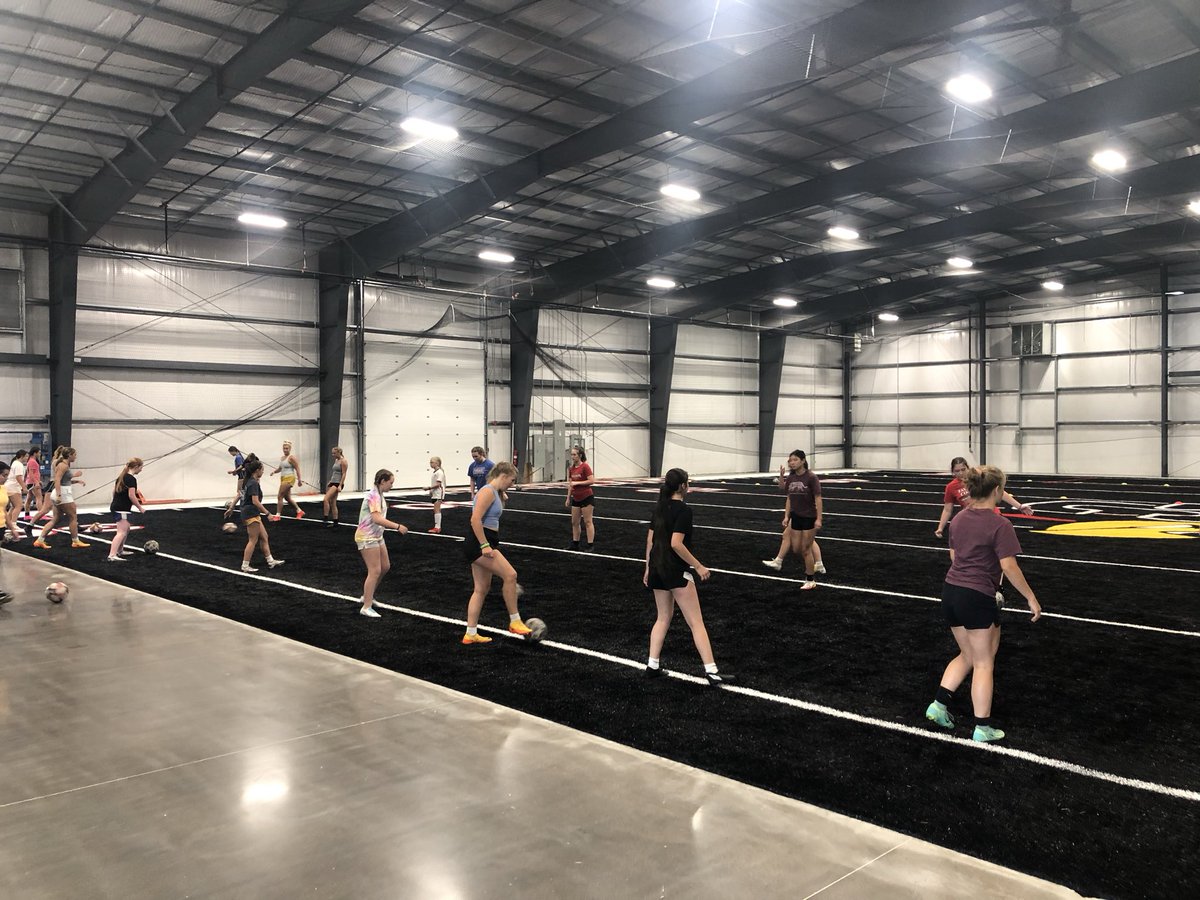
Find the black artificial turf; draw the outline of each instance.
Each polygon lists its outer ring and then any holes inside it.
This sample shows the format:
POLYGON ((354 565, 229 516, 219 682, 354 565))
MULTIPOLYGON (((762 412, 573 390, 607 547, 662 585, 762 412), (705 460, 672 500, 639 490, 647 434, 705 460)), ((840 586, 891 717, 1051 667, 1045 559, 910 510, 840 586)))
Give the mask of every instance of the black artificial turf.
MULTIPOLYGON (((1114 897, 1195 896, 1200 804, 1010 758, 672 679, 645 680, 640 668, 504 638, 479 648, 460 646, 461 625, 386 610, 379 621, 356 615, 363 573, 349 527, 326 530, 311 518, 269 526, 274 552, 288 562, 263 581, 236 573, 245 536, 221 534, 219 510, 152 511, 130 544, 154 537, 164 552, 119 566, 103 563, 104 547, 72 551, 56 536, 53 561, 289 637, 440 684, 1063 883, 1087 895, 1114 897)), ((936 732, 921 715, 954 648, 936 602, 949 557, 933 533, 946 477, 892 472, 826 480, 825 586, 802 594, 794 560, 778 575, 760 564, 778 548, 781 497, 765 478, 695 483, 696 556, 718 572, 701 590, 704 613, 722 669, 737 674, 739 686, 936 732)), ((1051 614, 1032 625, 1012 589, 997 670, 994 716, 1009 735, 1006 746, 1118 775, 1195 791, 1200 789, 1200 697, 1196 677, 1200 656, 1200 565, 1193 540, 1122 540, 1045 534, 1049 521, 1017 518, 1027 577, 1051 614)), ((643 663, 654 606, 639 580, 653 487, 631 483, 598 487, 596 552, 560 553, 570 537, 560 489, 515 491, 502 523, 505 550, 526 589, 521 612, 547 620, 550 640, 643 663)), ((388 537, 393 567, 377 595, 381 602, 455 619, 464 617, 471 579, 453 535, 466 531, 466 508, 447 510, 444 536, 427 535, 431 513, 398 499, 389 515, 414 529, 408 537, 388 537)), ((1200 517, 1200 485, 1147 479, 1015 478, 1010 490, 1046 518, 1127 519, 1148 515, 1200 517)), ((685 624, 677 618, 663 655, 666 667, 698 675, 701 670, 685 624)), ((483 624, 502 627, 508 619, 495 592, 485 608, 483 624)), ((963 688, 957 737, 969 737, 969 701, 963 688)), ((355 519, 358 502, 342 502, 343 520, 355 519)))

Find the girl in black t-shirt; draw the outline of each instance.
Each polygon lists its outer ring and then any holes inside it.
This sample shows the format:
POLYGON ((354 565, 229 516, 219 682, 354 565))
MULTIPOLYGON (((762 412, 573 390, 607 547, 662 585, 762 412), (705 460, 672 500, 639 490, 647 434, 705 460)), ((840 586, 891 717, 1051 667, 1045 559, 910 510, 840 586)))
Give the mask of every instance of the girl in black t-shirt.
POLYGON ((647 539, 646 562, 643 583, 653 591, 657 609, 657 619, 652 629, 646 674, 651 678, 665 674, 660 662, 661 651, 677 604, 691 630, 694 642, 704 664, 705 676, 710 684, 717 685, 734 680, 731 676, 719 674, 701 612, 693 571, 704 581, 708 580, 711 572, 697 560, 690 550, 692 531, 692 512, 684 501, 688 486, 688 474, 683 469, 673 468, 665 475, 647 539))
POLYGON ((143 469, 143 461, 139 458, 130 458, 114 483, 110 508, 116 527, 116 535, 111 544, 107 562, 125 562, 121 551, 130 530, 130 517, 134 506, 141 513, 146 513, 137 488, 136 476, 143 469))

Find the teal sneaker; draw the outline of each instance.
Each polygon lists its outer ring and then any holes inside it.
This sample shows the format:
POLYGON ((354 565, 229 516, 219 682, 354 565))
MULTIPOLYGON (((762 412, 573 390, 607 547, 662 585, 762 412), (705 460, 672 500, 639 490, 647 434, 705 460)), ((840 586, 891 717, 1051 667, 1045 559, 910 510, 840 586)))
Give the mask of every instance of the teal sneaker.
POLYGON ((1005 736, 1005 732, 999 729, 988 726, 976 725, 972 738, 976 742, 992 742, 1002 740, 1005 736))
POLYGON ((953 729, 955 724, 953 717, 948 711, 947 707, 938 701, 934 701, 928 707, 925 713, 926 718, 930 721, 946 729, 953 729))

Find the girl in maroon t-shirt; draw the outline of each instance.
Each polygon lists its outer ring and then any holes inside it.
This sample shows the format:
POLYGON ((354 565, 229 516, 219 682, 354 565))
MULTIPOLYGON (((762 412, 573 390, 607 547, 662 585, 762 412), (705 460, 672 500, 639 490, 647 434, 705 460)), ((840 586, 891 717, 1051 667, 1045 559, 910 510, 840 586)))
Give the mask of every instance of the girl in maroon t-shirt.
MULTIPOLYGON (((780 571, 787 555, 792 549, 792 534, 790 522, 784 525, 780 546, 775 558, 762 560, 763 565, 776 571, 780 571)), ((787 468, 780 466, 778 485, 780 489, 786 492, 788 468, 797 469, 801 464, 807 466, 805 455, 803 451, 794 451, 793 455, 789 456, 787 468)), ((814 573, 822 575, 827 574, 820 546, 814 537, 810 547, 813 559, 814 573)))
POLYGON ((970 503, 955 520, 950 537, 951 566, 943 586, 942 609, 960 652, 946 667, 934 699, 926 711, 926 718, 949 730, 956 724, 947 708, 957 687, 971 674, 971 694, 975 723, 973 740, 983 742, 1003 739, 1005 733, 992 725, 991 714, 995 658, 1000 639, 1000 608, 996 596, 1002 575, 1026 598, 1034 622, 1041 616, 1041 607, 1015 559, 1021 548, 1011 521, 994 513, 1004 493, 1005 474, 997 467, 987 466, 965 470, 960 479, 969 492, 970 503))
POLYGON ((791 551, 804 561, 806 578, 800 589, 809 590, 816 587, 816 561, 812 549, 817 531, 821 529, 823 506, 819 479, 809 468, 803 451, 795 450, 789 455, 788 464, 791 470, 781 481, 786 497, 785 507, 782 523, 791 533, 791 551))
MULTIPOLYGON (((935 533, 935 537, 942 537, 956 504, 965 510, 970 504, 971 500, 969 492, 962 480, 963 474, 967 472, 969 467, 964 457, 956 457, 951 462, 951 471, 954 477, 945 487, 943 495, 943 509, 935 533)), ((1012 494, 1005 491, 1001 499, 1010 506, 1019 508, 1022 513, 1029 515, 1033 513, 1033 508, 1027 504, 1021 504, 1012 494)), ((995 511, 999 514, 998 506, 995 511)))
POLYGON ((592 550, 595 537, 593 518, 594 498, 592 487, 594 483, 594 476, 583 448, 579 446, 571 447, 571 463, 568 474, 566 505, 571 511, 572 535, 571 543, 567 549, 580 550, 581 521, 586 534, 586 542, 581 549, 588 551, 592 550))

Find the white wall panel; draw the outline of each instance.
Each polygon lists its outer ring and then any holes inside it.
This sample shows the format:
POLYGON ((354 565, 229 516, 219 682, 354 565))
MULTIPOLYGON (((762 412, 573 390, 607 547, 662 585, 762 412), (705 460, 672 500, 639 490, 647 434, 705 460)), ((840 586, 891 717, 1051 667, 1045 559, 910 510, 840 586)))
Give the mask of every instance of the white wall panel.
POLYGON ((1019 422, 1022 428, 1031 428, 1050 427, 1055 424, 1055 415, 1054 398, 1046 396, 1021 397, 1020 406, 1020 417, 1019 422))
POLYGON ((483 408, 484 387, 482 346, 456 341, 398 338, 390 340, 369 340, 366 347, 366 453, 368 469, 388 468, 396 473, 397 486, 424 486, 427 482, 429 456, 441 456, 444 467, 457 468, 470 458, 470 448, 481 441, 486 427, 483 408))
POLYGON ((29 366, 0 365, 0 397, 4 398, 0 416, 23 419, 46 417, 49 411, 49 378, 47 365, 29 366))
POLYGON ((1103 426, 1061 427, 1060 432, 1059 465, 1061 470, 1074 473, 1104 475, 1122 474, 1149 476, 1157 475, 1160 470, 1160 433, 1157 427, 1110 425, 1103 426), (1096 452, 1101 446, 1104 452, 1096 452))
POLYGON ((1006 360, 987 363, 987 387, 989 391, 995 391, 1018 390, 1020 383, 1020 363, 1015 360, 1006 360))
POLYGON ((911 398, 901 395, 899 402, 899 422, 904 425, 929 424, 964 423, 970 420, 971 398, 965 395, 946 397, 923 397, 911 398))
POLYGON ((672 389, 701 389, 758 394, 758 368, 756 364, 748 364, 715 360, 680 359, 676 358, 672 378, 672 389))
POLYGON ((1178 420, 1200 421, 1200 381, 1190 385, 1179 385, 1171 388, 1169 398, 1170 419, 1178 420))
POLYGON ((1171 431, 1171 450, 1169 458, 1169 471, 1172 476, 1192 478, 1200 477, 1200 426, 1175 426, 1171 431))
POLYGON ((1160 390, 1156 387, 1145 389, 1132 389, 1127 392, 1078 393, 1074 392, 1059 394, 1059 421, 1090 421, 1103 422, 1109 420, 1157 420, 1160 413, 1160 390))
POLYGON ((840 369, 842 362, 842 342, 837 340, 799 336, 788 336, 785 343, 784 362, 786 366, 831 366, 837 368, 831 375, 840 383, 840 369))
POLYGON ((993 423, 1005 423, 1016 424, 1018 420, 1018 395, 1014 393, 989 394, 987 401, 987 421, 993 423))
POLYGON ((852 398, 851 421, 854 425, 888 424, 895 425, 900 421, 899 414, 899 399, 894 397, 865 399, 852 398))
POLYGON ((667 432, 662 469, 681 467, 693 475, 710 475, 757 471, 758 441, 757 428, 703 429, 682 429, 671 427, 667 432))
MULTIPOLYGON (((726 357, 756 359, 758 355, 757 334, 746 330, 680 324, 678 331, 676 353, 683 355, 701 355, 709 357, 726 357)), ((676 360, 677 370, 680 361, 676 360)))
POLYGON ((543 310, 539 313, 538 336, 539 343, 576 347, 583 349, 611 349, 647 351, 649 327, 647 320, 639 318, 614 316, 580 310, 543 310))
POLYGON ((947 467, 948 461, 955 456, 962 455, 970 440, 970 429, 964 425, 960 428, 950 429, 930 429, 915 427, 901 429, 900 466, 907 469, 917 468, 939 471, 947 467))
MULTIPOLYGON (((587 383, 614 383, 641 387, 648 392, 649 374, 649 361, 647 357, 611 354, 595 351, 584 353, 569 351, 564 353, 554 352, 555 365, 548 365, 539 357, 535 363, 534 378, 579 381, 587 383)), ((677 379, 681 360, 676 362, 676 375, 677 379)))
POLYGON ((670 399, 669 423, 750 425, 755 427, 758 417, 758 401, 756 396, 743 395, 693 394, 673 392, 670 399))
POLYGON ((893 469, 898 467, 898 452, 892 449, 872 448, 854 448, 854 464, 857 469, 893 469))
POLYGON ((840 424, 842 417, 842 401, 840 397, 830 398, 803 398, 781 397, 778 404, 777 415, 777 428, 784 424, 802 425, 823 424, 840 424))
POLYGON ((894 365, 899 359, 899 343, 895 340, 864 340, 859 351, 852 358, 852 368, 863 366, 894 365))
MULTIPOLYGON (((988 449, 988 462, 998 466, 1006 472, 1012 472, 1021 471, 1018 443, 1019 430, 1014 427, 999 426, 990 428, 987 433, 988 449)), ((970 462, 975 463, 979 462, 977 448, 973 447, 974 452, 958 454, 967 457, 970 462)), ((1035 471, 1033 468, 1025 471, 1035 471)))
POLYGON ((1059 361, 1059 385, 1065 387, 1120 386, 1157 385, 1160 380, 1160 357, 1156 354, 1141 354, 1131 356, 1064 359, 1059 361))
POLYGON ((1174 346, 1185 345, 1200 345, 1200 310, 1184 312, 1173 312, 1169 318, 1170 326, 1170 344, 1174 346))
POLYGON ((1138 317, 1123 317, 1079 322, 1065 322, 1054 325, 1055 340, 1053 346, 1054 352, 1060 354, 1102 351, 1122 351, 1132 349, 1152 349, 1158 346, 1159 336, 1159 318, 1138 317))
POLYGON ((597 391, 582 398, 568 391, 553 391, 544 389, 534 394, 531 404, 531 422, 548 422, 561 418, 570 424, 581 425, 642 424, 648 421, 649 407, 649 398, 617 393, 611 397, 597 391))
POLYGON ((852 371, 851 380, 852 395, 867 394, 894 394, 898 389, 900 369, 894 368, 879 368, 865 369, 854 367, 852 371))
POLYGON ((937 362, 967 359, 970 354, 968 334, 965 330, 951 331, 912 335, 897 339, 890 339, 897 345, 894 360, 903 363, 937 362))
POLYGON ((841 370, 831 370, 807 367, 786 366, 782 369, 780 390, 783 395, 834 395, 841 397, 841 370))
POLYGON ((635 428, 612 428, 596 429, 589 452, 589 462, 599 478, 618 478, 643 477, 649 475, 649 432, 647 427, 635 428))
POLYGON ((318 388, 315 380, 290 379, 286 383, 260 376, 242 376, 235 380, 228 374, 154 372, 131 370, 92 370, 96 377, 85 374, 89 370, 78 370, 75 379, 74 415, 78 418, 174 419, 183 422, 196 419, 226 419, 231 422, 247 419, 316 419, 318 412, 318 388))
POLYGON ((1025 359, 1020 363, 1021 371, 1021 389, 1026 392, 1032 392, 1053 391, 1055 387, 1055 360, 1048 358, 1039 358, 1037 359, 1025 359))
POLYGON ((941 392, 968 391, 971 386, 971 375, 970 366, 963 364, 945 364, 943 365, 915 366, 898 369, 898 389, 904 393, 941 392))
POLYGON ((776 429, 771 454, 771 461, 768 471, 777 471, 780 465, 785 465, 789 454, 796 449, 804 450, 813 468, 817 468, 816 447, 818 443, 818 430, 813 427, 788 427, 776 429))
MULTIPOLYGON (((1041 473, 1051 473, 1055 471, 1055 450, 1053 433, 1046 431, 1022 431, 1017 435, 1016 458, 1018 462, 1005 471, 1017 471, 1041 473)), ((997 458, 989 444, 989 463, 997 458)))

